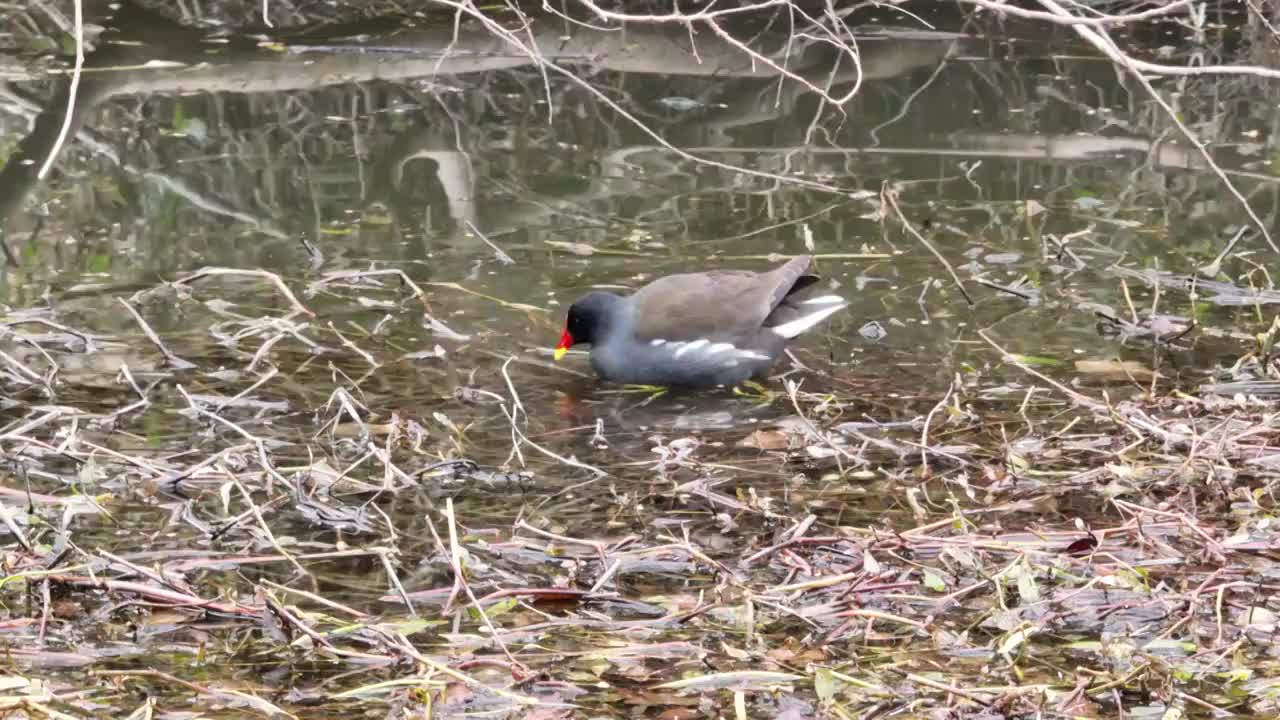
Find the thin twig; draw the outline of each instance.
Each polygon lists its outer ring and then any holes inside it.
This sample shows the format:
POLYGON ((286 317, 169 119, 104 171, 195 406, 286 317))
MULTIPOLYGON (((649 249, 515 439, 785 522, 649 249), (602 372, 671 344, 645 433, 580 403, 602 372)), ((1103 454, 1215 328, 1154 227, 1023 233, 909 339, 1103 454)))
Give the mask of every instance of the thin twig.
POLYGON ((75 116, 77 95, 84 61, 84 29, 82 0, 74 0, 75 62, 70 82, 68 87, 67 106, 62 125, 55 141, 37 174, 38 179, 43 180, 49 172, 69 134, 75 116))
POLYGON ((902 224, 914 238, 930 251, 946 269, 969 306, 973 308, 975 304, 955 270, 948 260, 920 233, 916 229, 903 213, 896 200, 896 192, 887 181, 882 186, 881 194, 882 202, 886 203, 895 213, 902 224))

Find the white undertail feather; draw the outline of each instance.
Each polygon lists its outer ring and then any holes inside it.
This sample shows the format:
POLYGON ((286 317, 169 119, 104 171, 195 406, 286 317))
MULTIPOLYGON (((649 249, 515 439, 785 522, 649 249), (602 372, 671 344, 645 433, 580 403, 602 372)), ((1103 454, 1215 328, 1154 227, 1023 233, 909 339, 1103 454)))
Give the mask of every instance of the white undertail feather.
POLYGON ((800 303, 802 305, 826 305, 834 303, 845 303, 844 298, 836 295, 826 295, 805 300, 800 303))
POLYGON ((801 301, 801 305, 814 305, 818 307, 812 312, 780 325, 774 326, 770 329, 781 337, 789 339, 794 338, 815 326, 831 315, 847 306, 847 302, 842 297, 834 295, 828 295, 801 301))

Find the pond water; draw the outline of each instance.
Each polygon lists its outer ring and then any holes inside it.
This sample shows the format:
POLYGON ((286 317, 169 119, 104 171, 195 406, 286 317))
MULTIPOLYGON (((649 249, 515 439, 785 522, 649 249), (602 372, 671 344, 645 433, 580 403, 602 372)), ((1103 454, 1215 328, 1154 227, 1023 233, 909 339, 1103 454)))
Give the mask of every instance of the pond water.
MULTIPOLYGON (((533 695, 654 715, 691 705, 626 685, 752 665, 696 631, 651 632, 671 645, 607 661, 605 632, 639 644, 620 624, 699 606, 727 588, 715 569, 782 540, 806 514, 833 538, 851 527, 900 532, 1004 503, 996 530, 1117 523, 1099 495, 1045 489, 1105 464, 1080 444, 1046 456, 1043 445, 1066 428, 1073 403, 1049 381, 1102 402, 1187 391, 1221 378, 1271 324, 1273 251, 1240 202, 1134 77, 1096 54, 1070 31, 924 2, 902 12, 872 7, 843 17, 857 32, 858 61, 815 36, 789 36, 795 15, 758 13, 726 22, 727 34, 764 53, 795 43, 784 70, 750 59, 716 32, 655 23, 603 28, 530 8, 534 23, 505 42, 475 20, 436 10, 323 25, 304 13, 253 30, 254 8, 184 8, 185 17, 137 8, 88 7, 93 32, 68 138, 47 181, 35 176, 67 114, 67 90, 27 29, 3 37, 0 202, 9 261, 0 272, 6 396, 0 397, 5 484, 21 493, 100 496, 103 507, 69 521, 80 567, 113 568, 101 552, 187 575, 203 597, 241 598, 271 580, 392 621, 409 623, 400 590, 417 598, 419 651, 459 657, 491 642, 477 616, 439 615, 452 582, 446 507, 458 523, 476 594, 520 587, 617 591, 617 601, 574 616, 571 630, 508 635, 507 645, 542 674, 533 695), (762 269, 810 252, 824 281, 850 308, 796 343, 774 379, 757 386, 692 393, 603 385, 579 353, 551 361, 568 304, 590 288, 631 289, 668 273, 721 268, 762 269), (349 504, 311 507, 289 492, 291 482, 338 487, 349 504), (308 562, 305 580, 283 556, 383 549, 308 562), (612 661, 611 691, 587 678, 612 661), (627 547, 644 549, 609 571, 610 559, 627 547)), ((69 663, 112 673, 154 668, 213 687, 293 686, 273 702, 307 718, 347 712, 334 693, 372 682, 349 658, 278 663, 223 614, 196 622, 79 601, 105 625, 42 646, 79 654, 69 663)), ((1236 75, 1152 80, 1269 231, 1277 210, 1275 83, 1236 75)), ((1262 50, 1242 17, 1218 10, 1199 29, 1169 20, 1117 34, 1137 56, 1164 63, 1255 62, 1262 50)), ((836 546, 818 570, 742 565, 746 580, 781 586, 864 562, 836 546)), ((504 609, 507 628, 561 623, 566 611, 524 603, 504 609)), ((751 698, 758 716, 808 716, 813 696, 751 698)), ((268 711, 225 694, 204 705, 209 717, 268 711)), ((744 606, 727 603, 707 616, 727 633, 744 606)), ((451 697, 454 714, 486 711, 486 699, 451 697)), ((154 697, 186 691, 152 677, 154 697)), ((502 28, 516 27, 509 7, 492 13, 502 28)), ((1082 662, 1055 643, 1053 658, 1082 662)))

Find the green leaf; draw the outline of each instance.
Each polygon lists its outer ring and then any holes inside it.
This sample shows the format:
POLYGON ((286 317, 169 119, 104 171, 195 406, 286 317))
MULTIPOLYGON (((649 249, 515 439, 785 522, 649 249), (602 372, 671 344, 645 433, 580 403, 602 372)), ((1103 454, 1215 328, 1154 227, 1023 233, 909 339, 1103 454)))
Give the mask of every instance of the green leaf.
POLYGON ((78 474, 78 480, 81 486, 87 488, 91 488, 95 486, 97 481, 97 472, 96 463, 93 455, 89 455, 86 462, 80 468, 78 474))
POLYGON ((926 570, 924 576, 923 580, 925 587, 932 591, 941 593, 946 592, 947 588, 945 580, 935 573, 926 570))
POLYGON ((1029 640, 1031 636, 1038 632, 1039 628, 1035 626, 1025 626, 1007 633, 997 649, 999 653, 1007 657, 1029 640))
POLYGON ((1018 574, 1017 581, 1017 585, 1021 601, 1024 605, 1034 603, 1040 599, 1040 593, 1038 585, 1033 572, 1030 568, 1023 567, 1018 574))
POLYGON ((825 667, 818 667, 815 672, 814 683, 815 691, 819 699, 823 703, 830 703, 834 698, 837 687, 836 681, 830 669, 825 667))
POLYGON ((95 253, 86 257, 85 271, 91 273, 107 273, 110 269, 110 256, 103 253, 95 253))
POLYGON ((446 621, 438 619, 411 618, 401 621, 385 622, 379 623, 379 627, 381 627, 398 632, 406 636, 409 636, 437 626, 446 624, 446 621))
MULTIPOLYGON (((485 614, 491 619, 506 613, 515 608, 518 604, 518 597, 510 597, 488 606, 485 610, 485 614)), ((468 613, 475 619, 480 621, 481 618, 479 610, 473 606, 468 608, 468 613)))

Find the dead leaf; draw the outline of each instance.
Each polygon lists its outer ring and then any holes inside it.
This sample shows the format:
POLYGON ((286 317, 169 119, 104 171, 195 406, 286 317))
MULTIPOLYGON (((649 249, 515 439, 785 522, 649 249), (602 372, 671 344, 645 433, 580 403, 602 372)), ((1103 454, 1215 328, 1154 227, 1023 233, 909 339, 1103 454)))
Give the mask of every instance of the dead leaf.
POLYGON ((1086 537, 1078 539, 1069 544, 1065 550, 1067 554, 1078 557, 1089 555, 1098 545, 1097 537, 1090 533, 1086 537))
POLYGON ((583 256, 589 256, 595 254, 595 247, 583 243, 546 240, 545 243, 550 246, 561 249, 573 254, 583 256))
POLYGON ((756 430, 737 443, 737 447, 755 448, 765 450, 787 450, 790 446, 790 438, 786 433, 775 430, 756 430))
POLYGON ((531 710, 523 716, 522 720, 564 720, 572 716, 572 709, 557 707, 539 707, 531 710))
POLYGON ((703 716, 701 709, 691 708, 669 708, 658 715, 655 720, 695 720, 703 716))
POLYGON ((804 676, 781 672, 753 670, 741 670, 737 671, 720 672, 688 677, 656 685, 651 689, 692 690, 703 691, 717 689, 759 690, 788 684, 803 680, 804 676))
POLYGON ((452 682, 447 684, 445 693, 444 702, 446 706, 470 702, 475 696, 475 692, 463 682, 452 682))
POLYGON ((735 648, 721 641, 721 648, 727 656, 739 660, 748 660, 751 656, 750 652, 737 648, 735 648))
POLYGON ((790 663, 798 665, 809 663, 820 663, 829 659, 822 646, 806 648, 798 646, 794 647, 783 646, 767 651, 766 656, 779 663, 790 663))
POLYGON ((1074 365, 1077 372, 1105 381, 1127 381, 1131 379, 1140 382, 1147 382, 1157 375, 1138 361, 1123 361, 1111 359, 1109 360, 1076 360, 1074 365))

